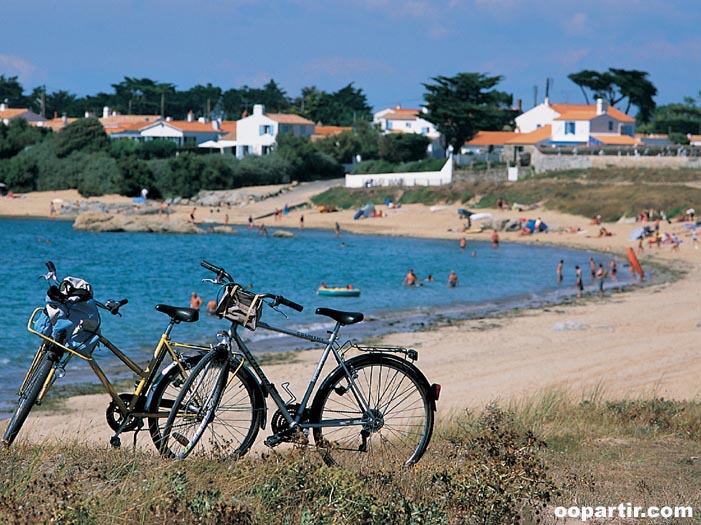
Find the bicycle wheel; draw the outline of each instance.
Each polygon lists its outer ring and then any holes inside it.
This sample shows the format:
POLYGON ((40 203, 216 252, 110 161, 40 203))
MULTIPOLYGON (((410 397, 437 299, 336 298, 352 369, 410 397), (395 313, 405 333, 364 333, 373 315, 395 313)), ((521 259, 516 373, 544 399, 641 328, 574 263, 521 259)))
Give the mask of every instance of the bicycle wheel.
POLYGON ((36 401, 39 394, 45 383, 48 376, 56 361, 56 355, 46 349, 46 345, 42 345, 39 351, 43 353, 31 372, 24 387, 19 393, 18 407, 5 430, 2 440, 3 445, 7 447, 11 445, 15 439, 36 401))
POLYGON ((205 354, 202 353, 186 357, 179 363, 175 362, 163 369, 151 388, 146 401, 146 412, 153 415, 148 418, 148 427, 151 438, 157 449, 161 449, 161 440, 168 415, 174 404, 176 398, 188 376, 188 372, 193 369, 205 354))
POLYGON ((217 457, 242 457, 254 443, 264 412, 262 396, 252 374, 234 358, 230 359, 226 353, 212 351, 199 362, 183 385, 164 427, 161 451, 164 455, 181 459, 194 452, 217 457))
POLYGON ((346 362, 353 378, 353 382, 362 397, 368 404, 368 409, 364 411, 352 390, 350 382, 343 369, 337 368, 322 384, 314 399, 310 421, 324 426, 313 430, 315 443, 322 451, 323 460, 328 464, 349 468, 379 468, 413 464, 420 459, 427 447, 432 434, 434 419, 434 403, 428 383, 420 371, 410 363, 386 354, 369 354, 356 357, 346 362))

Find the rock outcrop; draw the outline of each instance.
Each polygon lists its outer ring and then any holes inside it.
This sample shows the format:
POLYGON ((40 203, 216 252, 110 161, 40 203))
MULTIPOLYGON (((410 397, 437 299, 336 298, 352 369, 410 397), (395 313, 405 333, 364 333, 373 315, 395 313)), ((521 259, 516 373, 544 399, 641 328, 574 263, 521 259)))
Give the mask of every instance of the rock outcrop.
POLYGON ((171 217, 167 219, 163 216, 140 214, 86 212, 79 215, 72 226, 76 230, 96 232, 142 232, 165 233, 199 234, 206 233, 200 227, 182 218, 171 217))

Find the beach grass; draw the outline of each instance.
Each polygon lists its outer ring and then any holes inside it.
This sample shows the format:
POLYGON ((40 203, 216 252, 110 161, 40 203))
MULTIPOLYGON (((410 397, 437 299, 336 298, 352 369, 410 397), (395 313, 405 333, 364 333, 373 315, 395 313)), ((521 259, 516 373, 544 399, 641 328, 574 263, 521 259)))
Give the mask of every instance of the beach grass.
MULTIPOLYGON (((440 419, 427 454, 414 468, 396 469, 378 468, 365 472, 346 471, 325 466, 313 448, 277 450, 233 461, 194 456, 183 461, 170 461, 141 449, 110 450, 70 441, 30 445, 20 441, 4 452, 0 470, 0 523, 128 524, 135 523, 333 524, 451 524, 563 523, 555 520, 553 509, 559 506, 613 506, 628 502, 641 506, 690 506, 701 513, 701 459, 698 455, 701 432, 701 402, 667 400, 654 396, 610 401, 600 387, 578 397, 562 390, 549 390, 531 398, 502 405, 491 404, 478 411, 466 409, 440 419)), ((683 522, 701 524, 701 515, 683 522)), ((639 518, 635 524, 660 523, 639 518)))
POLYGON ((633 218, 644 209, 664 210, 671 220, 681 214, 693 203, 701 201, 701 188, 697 187, 697 171, 665 169, 658 170, 624 169, 606 170, 577 170, 550 173, 529 177, 517 182, 464 182, 457 181, 445 186, 419 187, 415 188, 379 187, 356 189, 334 188, 314 197, 313 202, 317 205, 335 206, 342 209, 358 209, 369 203, 384 204, 386 197, 399 204, 421 203, 425 205, 450 204, 468 205, 472 208, 496 208, 496 203, 499 198, 526 206, 538 205, 555 211, 587 217, 601 216, 605 222, 614 222, 622 218, 633 218))

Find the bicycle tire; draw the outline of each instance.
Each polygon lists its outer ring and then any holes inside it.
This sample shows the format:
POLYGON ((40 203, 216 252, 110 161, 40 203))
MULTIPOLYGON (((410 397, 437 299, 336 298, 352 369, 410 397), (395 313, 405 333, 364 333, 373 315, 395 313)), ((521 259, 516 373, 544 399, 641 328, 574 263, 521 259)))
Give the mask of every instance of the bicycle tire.
POLYGON ((161 453, 168 457, 182 459, 193 453, 216 457, 240 458, 248 451, 255 441, 264 411, 258 385, 251 373, 236 359, 230 359, 226 353, 212 351, 199 362, 183 385, 171 411, 163 431, 161 453))
POLYGON ((205 354, 186 356, 179 364, 175 362, 163 369, 162 376, 155 380, 148 394, 145 406, 146 412, 153 415, 148 418, 148 427, 150 436, 156 448, 160 451, 163 432, 168 416, 178 394, 188 376, 181 371, 181 365, 187 371, 192 370, 205 354))
POLYGON ((351 469, 375 469, 409 465, 416 463, 423 455, 430 441, 433 429, 435 404, 428 383, 422 373, 413 365, 399 358, 385 354, 367 354, 350 359, 346 364, 369 407, 367 413, 361 409, 350 388, 348 378, 341 367, 336 368, 321 385, 313 401, 311 413, 311 422, 323 425, 338 422, 337 426, 323 426, 313 428, 314 440, 326 464, 351 469), (347 425, 350 419, 364 421, 364 425, 347 425))
POLYGON ((14 441, 26 420, 29 413, 35 404, 40 392, 43 387, 50 372, 54 366, 56 361, 56 356, 44 347, 38 350, 43 353, 30 376, 24 388, 19 394, 18 406, 3 434, 2 443, 4 447, 9 447, 14 441))

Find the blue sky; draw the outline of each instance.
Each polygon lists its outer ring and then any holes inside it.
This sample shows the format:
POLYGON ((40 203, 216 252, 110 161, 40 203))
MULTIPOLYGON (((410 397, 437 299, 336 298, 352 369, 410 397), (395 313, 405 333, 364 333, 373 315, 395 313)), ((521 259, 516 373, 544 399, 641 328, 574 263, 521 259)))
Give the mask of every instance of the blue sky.
POLYGON ((313 86, 332 93, 351 82, 365 93, 374 110, 398 104, 409 109, 421 106, 425 84, 437 76, 451 76, 464 71, 504 76, 498 88, 523 101, 524 110, 543 99, 547 78, 553 79, 549 98, 554 102, 584 103, 583 96, 566 75, 585 69, 604 71, 610 67, 645 70, 658 89, 657 104, 681 102, 685 96, 699 97, 701 79, 701 0, 382 0, 107 0, 4 0, 0 6, 0 75, 17 76, 28 94, 35 86, 46 85, 48 91, 66 90, 79 96, 113 91, 111 86, 127 76, 172 83, 181 91, 206 82, 223 88, 260 87, 272 78, 291 96, 299 95, 303 87, 313 86))

